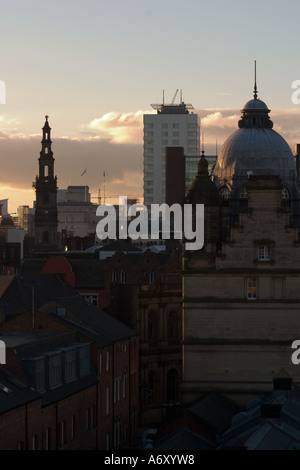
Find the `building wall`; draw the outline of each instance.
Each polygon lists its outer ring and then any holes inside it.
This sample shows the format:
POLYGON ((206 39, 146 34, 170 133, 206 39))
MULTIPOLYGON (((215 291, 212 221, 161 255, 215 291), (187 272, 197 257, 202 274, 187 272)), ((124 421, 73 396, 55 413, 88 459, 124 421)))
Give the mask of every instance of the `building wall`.
POLYGON ((148 205, 152 203, 160 204, 165 202, 165 189, 166 166, 165 147, 170 146, 183 147, 185 155, 199 155, 199 132, 198 115, 190 113, 186 114, 175 114, 160 113, 158 114, 144 114, 144 204, 148 205))
POLYGON ((231 229, 229 241, 222 243, 222 249, 213 256, 200 252, 186 252, 184 259, 183 294, 184 308, 183 379, 182 387, 184 400, 189 401, 205 392, 213 390, 228 394, 242 403, 252 396, 260 395, 269 391, 272 378, 280 368, 284 368, 293 378, 296 383, 300 381, 300 372, 291 360, 291 343, 300 336, 298 316, 300 295, 300 247, 298 239, 298 231, 290 221, 289 215, 281 205, 281 186, 276 178, 261 177, 250 181, 247 188, 248 194, 248 209, 240 215, 239 224, 231 229), (266 259, 259 259, 259 247, 268 247, 266 259))

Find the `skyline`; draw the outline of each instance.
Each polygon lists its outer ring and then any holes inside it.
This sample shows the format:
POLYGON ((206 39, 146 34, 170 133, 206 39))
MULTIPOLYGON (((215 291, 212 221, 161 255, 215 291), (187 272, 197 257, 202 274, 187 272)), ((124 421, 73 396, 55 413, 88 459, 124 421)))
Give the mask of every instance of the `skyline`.
POLYGON ((192 104, 200 116, 206 154, 211 155, 237 127, 243 105, 253 96, 254 74, 254 60, 257 61, 258 96, 268 105, 275 130, 283 135, 292 149, 300 139, 300 106, 292 103, 292 82, 300 78, 300 68, 297 61, 299 3, 293 0, 268 2, 253 1, 248 5, 232 0, 226 4, 220 1, 209 2, 189 0, 184 4, 176 0, 153 1, 150 6, 144 1, 76 1, 52 2, 50 6, 31 0, 25 3, 17 0, 1 6, 2 26, 1 36, 3 45, 0 78, 6 84, 6 104, 0 104, 0 157, 1 161, 0 198, 9 198, 9 212, 15 212, 17 205, 27 204, 32 206, 35 195, 31 186, 38 171, 41 131, 47 113, 52 131, 52 145, 59 190, 71 184, 88 185, 94 199, 104 191, 103 171, 106 176, 105 195, 142 195, 143 181, 142 177, 143 113, 152 112, 151 103, 161 103, 164 89, 165 102, 171 101, 177 88, 183 91, 183 101, 192 104), (86 167, 86 176, 80 176, 86 167))

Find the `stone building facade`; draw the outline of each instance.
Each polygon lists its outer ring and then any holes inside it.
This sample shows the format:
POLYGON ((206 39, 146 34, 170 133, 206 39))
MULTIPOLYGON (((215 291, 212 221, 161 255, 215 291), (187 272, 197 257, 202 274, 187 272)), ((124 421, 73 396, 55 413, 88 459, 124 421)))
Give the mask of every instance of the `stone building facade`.
POLYGON ((208 391, 215 391, 223 393, 242 404, 251 398, 268 392, 272 378, 280 368, 284 368, 297 384, 300 380, 300 369, 291 362, 292 342, 300 337, 299 312, 300 288, 299 187, 290 149, 272 129, 266 116, 269 111, 265 104, 259 101, 255 93, 254 99, 247 103, 242 111, 247 120, 234 135, 229 137, 218 157, 213 178, 209 177, 204 155, 200 158, 198 174, 187 195, 187 202, 203 203, 205 207, 205 239, 203 249, 197 252, 185 252, 183 258, 183 374, 182 393, 183 401, 188 402, 208 391), (272 150, 277 142, 281 142, 279 150, 274 154, 272 150), (223 177, 229 181, 225 191, 223 177))

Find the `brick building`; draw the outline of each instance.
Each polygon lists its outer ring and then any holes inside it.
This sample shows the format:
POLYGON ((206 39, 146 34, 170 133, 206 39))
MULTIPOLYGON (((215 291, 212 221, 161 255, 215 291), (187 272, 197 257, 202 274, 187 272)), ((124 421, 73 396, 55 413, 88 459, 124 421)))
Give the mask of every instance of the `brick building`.
MULTIPOLYGON (((54 275, 47 275, 14 277, 0 300, 1 320, 1 336, 9 345, 9 339, 15 342, 12 349, 8 348, 6 364, 2 366, 5 373, 17 375, 25 384, 25 389, 30 387, 39 394, 35 397, 32 418, 35 425, 30 420, 18 422, 15 432, 19 436, 27 430, 26 440, 18 437, 9 444, 6 440, 2 445, 9 448, 44 449, 48 448, 87 449, 114 449, 136 445, 138 440, 138 407, 139 403, 138 384, 138 337, 135 331, 129 328, 96 307, 89 304, 69 286, 54 275), (84 367, 84 373, 80 372, 80 367, 84 367)), ((1 414, 0 425, 5 422, 8 413, 12 411, 9 405, 1 414)), ((26 404, 26 397, 24 393, 24 402, 19 405, 24 408, 26 404)))

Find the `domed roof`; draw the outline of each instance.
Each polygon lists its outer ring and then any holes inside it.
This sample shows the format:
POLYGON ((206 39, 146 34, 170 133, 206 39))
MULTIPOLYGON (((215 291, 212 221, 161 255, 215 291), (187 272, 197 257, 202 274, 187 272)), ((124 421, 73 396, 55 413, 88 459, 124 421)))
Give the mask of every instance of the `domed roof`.
POLYGON ((261 100, 257 98, 255 99, 256 98, 249 100, 244 106, 242 110, 242 112, 244 112, 254 110, 258 111, 260 110, 266 112, 270 112, 270 111, 265 103, 261 100))
POLYGON ((282 136, 272 129, 264 128, 249 128, 245 127, 237 130, 231 135, 227 139, 224 143, 217 158, 213 173, 220 178, 236 176, 247 176, 247 172, 251 171, 255 174, 275 174, 284 177, 291 177, 295 172, 295 166, 293 154, 289 146, 282 136))
POLYGON ((1 227, 15 227, 14 221, 10 215, 7 215, 3 216, 1 221, 0 224, 1 227))
POLYGON ((231 178, 235 176, 247 177, 247 174, 250 170, 253 174, 262 175, 278 175, 282 178, 288 178, 295 175, 295 166, 294 157, 289 146, 282 136, 272 129, 273 124, 268 115, 270 111, 264 102, 258 99, 255 92, 254 98, 246 103, 242 111, 242 118, 238 123, 239 129, 227 138, 222 147, 216 162, 213 173, 216 178, 231 178))

